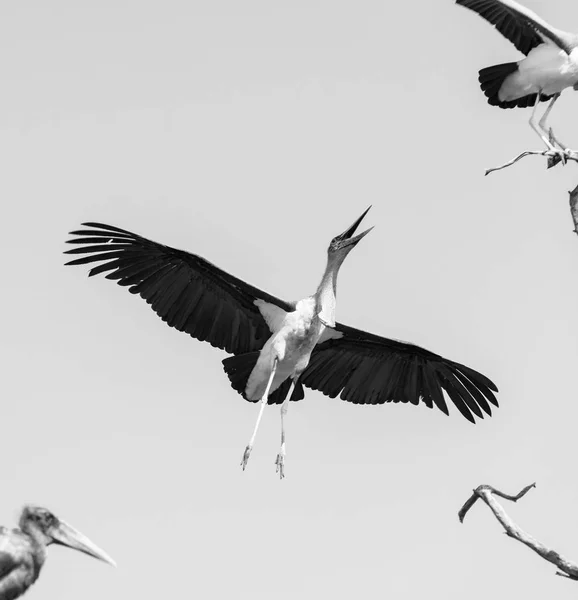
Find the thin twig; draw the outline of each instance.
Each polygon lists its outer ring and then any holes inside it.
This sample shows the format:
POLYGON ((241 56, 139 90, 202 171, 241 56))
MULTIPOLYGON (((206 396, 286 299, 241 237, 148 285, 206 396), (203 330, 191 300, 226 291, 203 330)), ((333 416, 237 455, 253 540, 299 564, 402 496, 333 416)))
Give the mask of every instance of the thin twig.
MULTIPOLYGON (((531 155, 547 156, 547 168, 552 168, 562 161, 560 154, 551 150, 543 150, 541 151, 525 151, 509 161, 497 167, 487 169, 485 173, 486 176, 491 173, 511 166, 525 157, 531 155)), ((578 152, 571 150, 565 152, 566 160, 570 160, 578 162, 578 152)))
POLYGON ((501 505, 497 501, 493 496, 499 496, 505 499, 515 502, 521 498, 531 489, 536 487, 534 483, 525 487, 515 496, 508 495, 488 485, 482 485, 475 489, 472 496, 465 503, 458 514, 461 523, 479 497, 487 504, 503 527, 507 535, 521 542, 533 550, 543 558, 557 566, 559 570, 555 574, 574 580, 578 580, 578 564, 569 561, 553 550, 548 548, 518 527, 508 516, 501 505))

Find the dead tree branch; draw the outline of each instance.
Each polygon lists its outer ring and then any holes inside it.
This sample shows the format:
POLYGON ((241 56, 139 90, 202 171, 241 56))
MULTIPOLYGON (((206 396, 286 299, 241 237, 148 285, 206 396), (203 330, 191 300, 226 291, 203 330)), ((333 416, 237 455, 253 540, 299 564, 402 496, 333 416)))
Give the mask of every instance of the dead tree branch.
POLYGON ((468 511, 472 508, 476 501, 480 498, 487 504, 505 530, 506 534, 524 544, 533 550, 543 558, 556 566, 560 570, 555 574, 574 580, 578 580, 578 564, 569 561, 553 550, 548 548, 525 532, 512 521, 494 497, 498 496, 514 502, 520 499, 531 489, 535 487, 535 483, 525 487, 515 496, 508 495, 488 485, 482 485, 475 489, 472 495, 466 502, 458 513, 459 518, 462 523, 468 511))
MULTIPOLYGON (((514 158, 500 166, 492 168, 486 170, 485 174, 486 176, 493 172, 509 167, 527 156, 536 155, 547 157, 547 169, 551 168, 560 163, 566 164, 569 160, 578 163, 578 151, 567 149, 556 151, 548 149, 540 151, 527 151, 523 152, 514 158)), ((570 208, 574 226, 574 231, 578 236, 578 185, 573 190, 569 192, 570 198, 570 208)), ((556 139, 551 129, 550 132, 550 144, 557 144, 561 147, 561 143, 556 139)))
MULTIPOLYGON (((530 155, 547 156, 547 169, 551 168, 562 162, 563 162, 560 153, 549 150, 543 150, 541 151, 525 151, 509 161, 499 166, 487 169, 485 173, 486 176, 495 171, 501 170, 511 166, 520 160, 530 155)), ((578 162, 578 151, 569 150, 564 152, 565 159, 564 162, 571 161, 578 162)))

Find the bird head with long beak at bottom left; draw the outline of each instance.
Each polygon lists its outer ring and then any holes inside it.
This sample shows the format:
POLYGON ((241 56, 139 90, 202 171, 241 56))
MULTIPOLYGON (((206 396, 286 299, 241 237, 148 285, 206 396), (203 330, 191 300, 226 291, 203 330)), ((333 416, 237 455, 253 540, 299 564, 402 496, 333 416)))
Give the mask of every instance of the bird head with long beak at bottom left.
POLYGON ((46 559, 46 547, 52 544, 57 544, 77 550, 115 566, 115 562, 102 550, 81 533, 46 509, 35 506, 26 506, 22 511, 19 523, 20 529, 0 528, 0 600, 12 600, 21 596, 35 582, 46 559))

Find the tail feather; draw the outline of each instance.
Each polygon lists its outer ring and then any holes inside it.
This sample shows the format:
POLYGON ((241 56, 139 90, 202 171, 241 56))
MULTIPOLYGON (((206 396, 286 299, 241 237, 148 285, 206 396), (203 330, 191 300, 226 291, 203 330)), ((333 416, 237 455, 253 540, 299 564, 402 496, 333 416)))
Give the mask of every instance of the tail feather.
POLYGON ((224 369, 231 383, 232 388, 245 397, 245 391, 248 379, 256 363, 259 356, 259 351, 255 351, 248 353, 240 354, 228 357, 222 361, 224 369))
MULTIPOLYGON (((255 366, 259 355, 259 351, 253 352, 231 356, 222 361, 224 369, 231 383, 232 388, 240 394, 247 400, 253 402, 259 401, 246 399, 245 391, 249 377, 255 366)), ((289 378, 282 383, 280 387, 269 395, 268 404, 281 404, 285 399, 288 393, 291 383, 291 379, 289 378)), ((292 394, 290 400, 297 401, 304 398, 304 392, 302 384, 298 381, 292 394)))
MULTIPOLYGON (((507 63, 490 66, 479 71, 479 80, 481 88, 488 99, 488 104, 506 109, 518 107, 524 108, 535 106, 537 93, 527 95, 513 100, 505 101, 499 99, 499 92, 506 78, 518 69, 518 62, 507 63)), ((540 94, 540 101, 544 101, 549 100, 552 96, 540 94)))

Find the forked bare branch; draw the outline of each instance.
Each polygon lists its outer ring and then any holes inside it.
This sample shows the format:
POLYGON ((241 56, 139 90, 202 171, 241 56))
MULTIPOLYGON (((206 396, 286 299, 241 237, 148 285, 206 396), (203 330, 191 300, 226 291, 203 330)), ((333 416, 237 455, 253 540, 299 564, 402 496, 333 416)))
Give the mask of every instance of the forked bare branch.
MULTIPOLYGON (((578 581, 578 564, 568 561, 557 552, 545 546, 518 527, 509 517, 494 496, 498 496, 511 501, 515 502, 521 498, 531 489, 535 487, 535 483, 525 487, 515 496, 506 494, 488 485, 482 485, 475 489, 472 495, 466 502, 458 513, 459 518, 462 523, 466 515, 480 497, 487 504, 505 530, 506 534, 524 544, 533 550, 543 558, 556 566, 560 570, 555 574, 578 581)), ((578 197, 578 187, 574 191, 578 197)))

